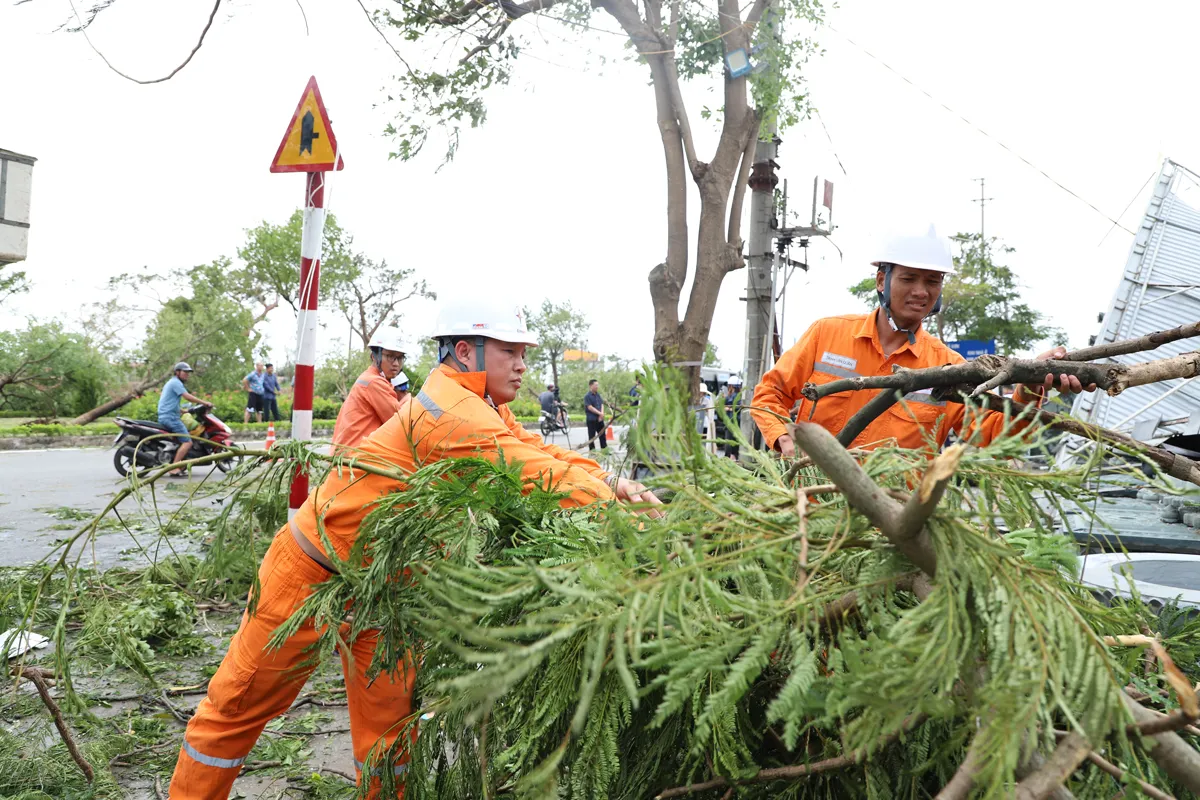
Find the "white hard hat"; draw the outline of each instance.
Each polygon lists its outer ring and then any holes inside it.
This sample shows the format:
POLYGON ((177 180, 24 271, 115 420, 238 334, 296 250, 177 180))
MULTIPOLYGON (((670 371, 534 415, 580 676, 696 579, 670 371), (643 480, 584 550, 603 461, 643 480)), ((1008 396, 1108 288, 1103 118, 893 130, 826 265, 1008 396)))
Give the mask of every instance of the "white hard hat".
POLYGON ((952 256, 947 239, 937 236, 935 226, 930 225, 927 233, 923 236, 905 236, 895 237, 887 241, 882 248, 883 252, 877 260, 871 262, 873 266, 880 267, 889 264, 950 274, 955 272, 952 256))
POLYGON ((376 330, 369 343, 369 347, 404 353, 410 352, 409 343, 398 328, 391 326, 383 326, 376 330))
POLYGON ((458 302, 445 306, 439 313, 436 326, 430 337, 435 340, 463 337, 482 337, 510 343, 538 346, 537 337, 528 330, 524 312, 520 307, 482 300, 458 302))
POLYGON ((728 379, 727 383, 732 386, 741 386, 743 383, 741 376, 733 375, 728 379))
POLYGON ((392 387, 399 387, 409 383, 409 378, 402 370, 396 377, 391 380, 392 387))
POLYGON ((710 390, 706 383, 701 383, 700 388, 700 392, 703 394, 709 394, 710 390))

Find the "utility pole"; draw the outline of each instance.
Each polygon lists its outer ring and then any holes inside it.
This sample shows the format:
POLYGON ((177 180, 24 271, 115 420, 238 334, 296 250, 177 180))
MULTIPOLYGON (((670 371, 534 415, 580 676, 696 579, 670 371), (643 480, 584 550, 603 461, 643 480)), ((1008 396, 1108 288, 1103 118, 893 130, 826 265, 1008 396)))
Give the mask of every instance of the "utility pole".
POLYGON ((972 179, 980 183, 980 197, 972 201, 980 204, 981 220, 980 230, 981 238, 981 243, 986 246, 985 223, 985 211, 986 203, 994 199, 990 197, 985 197, 985 178, 972 179))
MULTIPOLYGON (((772 124, 756 144, 756 157, 749 180, 751 195, 747 261, 747 316, 745 366, 743 375, 744 391, 749 392, 757 385, 766 369, 764 358, 767 348, 768 331, 773 328, 774 306, 774 291, 773 271, 774 261, 773 234, 778 225, 775 215, 774 190, 778 183, 776 157, 779 141, 775 136, 775 128, 772 124)), ((741 421, 743 433, 751 442, 757 429, 747 413, 741 421)))
MULTIPOLYGON (((774 230, 780 225, 775 215, 774 193, 778 183, 776 158, 780 141, 777 137, 777 115, 773 113, 760 131, 748 184, 751 191, 747 252, 746 343, 743 377, 743 396, 750 396, 766 370, 765 355, 768 346, 767 339, 774 327, 774 230)), ((776 3, 771 3, 761 23, 768 27, 777 42, 781 41, 776 3)), ((740 421, 742 433, 749 442, 756 442, 757 426, 746 412, 740 421)), ((777 74, 778 67, 772 62, 768 68, 777 74)))

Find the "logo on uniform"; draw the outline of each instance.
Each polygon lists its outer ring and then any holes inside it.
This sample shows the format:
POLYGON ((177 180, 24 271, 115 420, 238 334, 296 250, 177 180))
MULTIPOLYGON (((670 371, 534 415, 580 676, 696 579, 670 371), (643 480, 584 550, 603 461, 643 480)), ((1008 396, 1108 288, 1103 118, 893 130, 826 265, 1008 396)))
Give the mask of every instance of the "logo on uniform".
POLYGON ((481 329, 485 329, 488 327, 487 323, 472 323, 472 329, 476 330, 481 329))

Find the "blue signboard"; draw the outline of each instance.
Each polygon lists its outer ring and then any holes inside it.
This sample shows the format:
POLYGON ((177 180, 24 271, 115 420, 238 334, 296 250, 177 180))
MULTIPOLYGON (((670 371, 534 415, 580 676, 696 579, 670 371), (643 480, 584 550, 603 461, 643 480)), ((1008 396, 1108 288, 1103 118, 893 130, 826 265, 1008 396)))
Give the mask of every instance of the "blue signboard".
POLYGON ((996 353, 996 343, 993 338, 992 340, 972 340, 950 341, 945 343, 952 349, 957 352, 967 359, 973 359, 981 355, 996 353))

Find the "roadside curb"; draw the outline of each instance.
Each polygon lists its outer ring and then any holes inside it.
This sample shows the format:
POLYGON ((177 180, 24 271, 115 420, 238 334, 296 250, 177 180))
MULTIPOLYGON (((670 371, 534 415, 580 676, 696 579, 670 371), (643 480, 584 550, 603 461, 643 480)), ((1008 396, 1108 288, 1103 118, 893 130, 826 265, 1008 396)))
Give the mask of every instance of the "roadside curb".
MULTIPOLYGON (((115 434, 86 436, 44 436, 0 437, 0 452, 19 450, 42 450, 72 448, 110 448, 115 440, 115 434)), ((324 438, 332 435, 333 428, 314 429, 313 436, 317 438, 324 438)), ((256 435, 249 441, 263 441, 261 437, 256 435)), ((254 431, 248 433, 259 434, 260 432, 254 431)))

